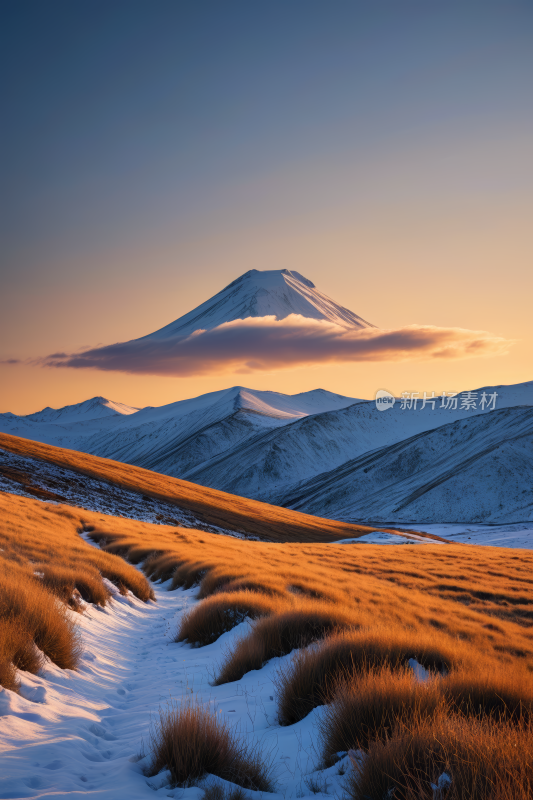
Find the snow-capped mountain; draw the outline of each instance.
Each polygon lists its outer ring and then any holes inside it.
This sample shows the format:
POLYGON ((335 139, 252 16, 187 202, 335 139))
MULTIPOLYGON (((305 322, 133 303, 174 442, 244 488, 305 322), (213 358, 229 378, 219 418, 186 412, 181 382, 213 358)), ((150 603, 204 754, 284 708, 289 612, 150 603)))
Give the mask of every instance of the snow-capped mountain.
MULTIPOLYGON (((365 494, 365 514, 355 491, 349 490, 351 470, 358 470, 359 460, 379 451, 383 466, 389 458, 396 463, 395 448, 431 431, 440 431, 461 419, 488 429, 495 415, 507 407, 533 406, 533 381, 519 385, 488 387, 476 390, 477 396, 497 394, 496 411, 461 408, 459 402, 457 410, 441 408, 438 402, 434 408, 402 409, 399 402, 387 411, 378 411, 374 402, 340 396, 320 389, 292 396, 237 387, 158 407, 148 407, 132 413, 129 407, 98 398, 65 409, 44 411, 24 417, 8 414, 0 415, 0 431, 129 463, 244 496, 281 504, 297 505, 298 509, 326 515, 344 515, 394 520, 393 508, 381 496, 374 507, 365 494), (338 498, 331 507, 323 505, 341 476, 338 498), (95 405, 100 417, 93 416, 95 405), (322 479, 328 487, 322 492, 322 479)), ((416 514, 426 506, 411 504, 401 520, 428 521, 436 519, 432 511, 426 519, 416 514)), ((453 443, 456 450, 469 432, 459 425, 453 443)))
POLYGON ((147 407, 130 415, 114 413, 97 418, 85 419, 84 412, 72 407, 68 414, 77 420, 70 423, 58 410, 56 422, 36 421, 42 412, 24 417, 8 414, 0 415, 0 431, 130 463, 182 478, 187 470, 229 449, 238 448, 242 442, 260 432, 289 424, 306 416, 363 402, 319 389, 291 396, 274 392, 253 390, 242 387, 233 388, 211 393, 159 407, 147 407))
POLYGON ((396 444, 371 451, 340 466, 293 487, 278 499, 286 506, 321 516, 348 521, 363 519, 376 523, 391 520, 398 522, 525 522, 533 519, 533 407, 518 406, 506 408, 441 426, 434 430, 418 434, 396 444))
MULTIPOLYGON (((492 430, 494 415, 508 407, 533 406, 533 381, 512 386, 496 386, 473 390, 478 402, 465 406, 443 407, 439 400, 432 406, 405 408, 400 402, 380 411, 375 402, 350 398, 319 389, 291 396, 269 391, 258 391, 238 386, 162 406, 138 409, 99 397, 59 409, 48 408, 26 416, 0 413, 0 431, 129 463, 234 494, 281 504, 297 504, 299 509, 325 515, 340 514, 382 519, 401 512, 399 502, 389 503, 386 496, 387 487, 378 486, 375 504, 368 480, 357 483, 368 490, 362 498, 352 486, 352 472, 358 476, 360 461, 379 451, 381 468, 386 475, 388 462, 397 464, 396 448, 406 446, 414 476, 420 472, 411 454, 413 436, 432 452, 431 431, 441 431, 457 424, 453 450, 468 446, 470 431, 492 430), (479 406, 482 394, 498 396, 496 404, 479 406), (464 418, 467 427, 458 424, 464 418)), ((150 363, 160 347, 172 349, 194 334, 248 318, 274 317, 278 321, 292 315, 331 323, 349 330, 375 327, 327 297, 300 273, 285 269, 265 271, 250 270, 200 306, 150 335, 118 347, 148 343, 146 359, 150 363)), ((432 512, 421 502, 412 503, 399 519, 422 520, 422 512, 430 514, 425 521, 441 519, 438 502, 432 512)), ((458 504, 455 511, 482 518, 480 509, 458 504)), ((483 458, 496 458, 496 450, 483 458)), ((443 449, 448 440, 443 433, 443 449)))
POLYGON ((239 450, 246 441, 261 432, 290 424, 295 420, 325 410, 344 407, 357 401, 321 390, 290 396, 272 392, 258 392, 238 386, 225 391, 208 394, 194 400, 183 401, 157 409, 146 409, 136 414, 135 424, 124 425, 113 434, 108 430, 92 436, 83 444, 83 451, 130 463, 177 477, 186 477, 190 469, 227 451, 239 450))
POLYGON ((362 328, 375 327, 351 311, 339 305, 317 289, 312 282, 297 272, 285 269, 279 270, 260 271, 252 269, 231 283, 220 292, 190 312, 155 332, 136 341, 142 341, 174 338, 186 336, 198 330, 209 330, 226 322, 253 317, 275 316, 278 321, 292 314, 297 314, 310 319, 328 321, 345 328, 362 328))
POLYGON ((58 424, 81 422, 96 419, 102 419, 116 414, 125 415, 130 415, 136 413, 139 409, 98 396, 77 404, 75 404, 56 409, 48 407, 38 412, 26 416, 25 419, 33 422, 60 423, 58 424))
MULTIPOLYGON (((328 470, 332 470, 367 452, 399 442, 412 436, 479 413, 488 414, 487 410, 462 408, 459 401, 457 409, 441 408, 439 401, 433 407, 403 409, 399 402, 385 412, 379 411, 372 400, 310 416, 278 429, 262 430, 235 449, 228 449, 212 459, 190 469, 182 476, 194 482, 233 493, 284 505, 286 492, 292 492, 292 486, 328 470)), ((512 386, 485 387, 475 391, 478 401, 484 391, 487 396, 497 393, 497 408, 518 405, 533 405, 533 382, 512 386)))

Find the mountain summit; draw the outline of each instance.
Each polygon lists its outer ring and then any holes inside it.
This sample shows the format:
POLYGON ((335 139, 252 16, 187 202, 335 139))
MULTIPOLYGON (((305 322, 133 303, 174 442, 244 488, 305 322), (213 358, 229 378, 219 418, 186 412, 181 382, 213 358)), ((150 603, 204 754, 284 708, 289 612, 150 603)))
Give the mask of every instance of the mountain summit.
POLYGON ((317 289, 312 282, 297 272, 285 269, 262 271, 252 269, 238 278, 210 299, 185 315, 143 339, 169 339, 188 335, 199 329, 209 330, 229 321, 251 317, 274 316, 278 321, 292 314, 297 314, 309 319, 325 320, 345 328, 371 328, 375 327, 351 311, 339 305, 317 289))

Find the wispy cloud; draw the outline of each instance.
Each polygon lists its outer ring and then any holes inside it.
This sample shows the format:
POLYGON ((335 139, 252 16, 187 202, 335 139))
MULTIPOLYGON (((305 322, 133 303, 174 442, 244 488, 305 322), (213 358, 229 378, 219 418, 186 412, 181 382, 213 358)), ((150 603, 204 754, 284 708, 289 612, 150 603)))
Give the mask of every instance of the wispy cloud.
POLYGON ((199 330, 186 337, 160 340, 150 337, 86 350, 75 353, 55 353, 33 362, 49 367, 102 370, 168 376, 189 376, 228 372, 248 372, 347 362, 435 359, 455 359, 504 354, 513 342, 483 331, 414 325, 394 330, 375 329, 349 330, 327 322, 309 319, 298 315, 291 315, 279 322, 274 317, 250 318, 228 322, 210 330, 199 330))

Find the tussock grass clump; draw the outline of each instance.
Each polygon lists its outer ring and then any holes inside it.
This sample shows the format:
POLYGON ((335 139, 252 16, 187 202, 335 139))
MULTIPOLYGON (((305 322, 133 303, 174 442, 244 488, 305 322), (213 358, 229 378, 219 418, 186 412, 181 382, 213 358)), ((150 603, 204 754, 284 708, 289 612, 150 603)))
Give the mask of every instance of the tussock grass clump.
POLYGON ((453 671, 442 683, 442 690, 449 706, 453 710, 469 716, 490 717, 500 720, 506 720, 512 723, 533 723, 533 675, 530 671, 516 667, 512 670, 494 670, 489 668, 476 670, 474 669, 453 671))
POLYGON ((278 713, 281 724, 292 724, 302 719, 314 708, 330 701, 334 694, 338 680, 343 677, 356 676, 383 665, 402 669, 412 657, 427 669, 440 672, 447 670, 467 655, 466 648, 461 643, 438 636, 432 631, 418 632, 395 629, 371 629, 356 631, 343 631, 327 638, 318 645, 298 652, 289 666, 276 675, 276 684, 278 691, 278 713))
POLYGON ((144 560, 143 569, 144 574, 153 581, 160 581, 164 582, 172 577, 177 566, 175 556, 167 554, 154 553, 144 560))
POLYGON ((13 691, 18 691, 20 683, 17 677, 17 668, 36 674, 42 665, 42 656, 36 647, 23 621, 19 618, 12 618, 0 619, 0 686, 13 691))
POLYGON ((530 725, 516 726, 487 719, 481 720, 443 712, 430 719, 420 719, 405 725, 397 724, 388 740, 377 740, 370 744, 367 756, 361 763, 353 761, 354 768, 348 778, 348 797, 352 800, 384 800, 389 797, 401 800, 432 800, 439 795, 447 800, 529 800, 533 795, 533 731, 530 725), (437 795, 431 786, 443 785, 443 773, 451 777, 451 785, 437 795))
POLYGON ((218 783, 210 786, 204 790, 204 794, 202 800, 245 800, 247 796, 245 792, 241 786, 229 787, 225 787, 218 783))
POLYGON ((248 671, 260 669, 271 658, 286 655, 295 649, 305 647, 336 629, 355 626, 355 620, 346 615, 343 609, 335 606, 308 601, 297 608, 269 617, 264 618, 255 623, 251 634, 245 638, 240 640, 226 658, 216 681, 216 685, 238 680, 248 671))
POLYGON ((196 606, 193 610, 182 617, 176 641, 180 642, 185 640, 202 646, 214 642, 220 636, 248 618, 253 619, 271 614, 278 610, 280 603, 274 601, 269 597, 257 592, 241 591, 237 592, 216 594, 196 606))
POLYGON ((68 607, 81 612, 84 601, 104 606, 111 595, 104 582, 104 577, 113 582, 124 594, 128 589, 145 602, 154 595, 144 575, 118 557, 95 549, 81 539, 78 532, 85 527, 79 510, 63 506, 50 506, 36 500, 0 493, 0 685, 17 690, 16 669, 36 672, 42 664, 42 653, 60 668, 76 669, 82 650, 79 632, 69 613, 68 607))
MULTIPOLYGON (((76 626, 69 617, 66 607, 34 577, 29 569, 15 563, 2 559, 0 581, 0 619, 17 626, 21 636, 31 641, 52 661, 61 668, 76 669, 82 652, 80 635, 76 626)), ((30 666, 36 662, 29 656, 30 648, 29 643, 26 657, 30 666)), ((23 670, 23 660, 21 655, 16 665, 23 670)))
POLYGON ((205 575, 213 568, 213 564, 200 559, 199 561, 186 561, 177 566, 172 576, 171 589, 182 588, 186 590, 198 585, 200 585, 205 575))
POLYGON ((285 587, 278 584, 274 578, 264 574, 255 574, 250 571, 245 575, 239 574, 239 570, 229 570, 218 567, 209 571, 202 580, 198 594, 198 599, 203 599, 220 592, 230 592, 246 590, 258 592, 272 596, 282 596, 286 594, 285 587))
POLYGON ((189 786, 207 773, 212 774, 245 788, 261 791, 272 791, 272 785, 268 767, 264 765, 257 749, 250 748, 238 737, 231 733, 227 724, 199 706, 191 705, 180 706, 172 705, 166 710, 160 711, 160 715, 151 732, 150 746, 152 753, 151 774, 155 775, 165 768, 170 771, 173 783, 180 786, 189 786))
POLYGON ((435 678, 423 683, 414 680, 412 670, 404 667, 393 671, 389 666, 385 666, 337 683, 333 702, 327 706, 325 714, 319 720, 318 724, 322 745, 322 754, 325 763, 329 766, 337 752, 352 749, 366 749, 374 739, 387 739, 394 725, 432 717, 444 701, 439 679, 435 678))
POLYGON ((83 572, 73 566, 69 567, 49 564, 36 565, 36 572, 40 573, 42 583, 63 602, 78 611, 80 605, 78 597, 87 602, 93 603, 104 607, 111 594, 102 582, 100 573, 89 565, 85 566, 83 572))

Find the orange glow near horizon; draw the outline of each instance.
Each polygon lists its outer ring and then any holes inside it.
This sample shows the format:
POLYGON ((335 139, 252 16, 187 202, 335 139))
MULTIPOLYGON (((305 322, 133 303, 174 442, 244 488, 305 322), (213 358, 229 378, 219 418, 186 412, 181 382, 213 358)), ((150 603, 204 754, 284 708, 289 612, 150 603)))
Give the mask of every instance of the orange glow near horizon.
POLYGON ((356 398, 372 398, 377 389, 442 392, 532 380, 533 350, 530 303, 533 287, 532 202, 524 187, 533 166, 524 138, 501 138, 489 145, 435 142, 416 154, 410 146, 363 165, 356 161, 301 163, 274 174, 252 176, 214 199, 212 208, 172 230, 147 229, 105 248, 101 243, 72 248, 68 253, 27 253, 34 280, 13 279, 4 291, 0 359, 25 359, 129 340, 150 333, 193 309, 249 269, 294 269, 313 281, 318 289, 380 328, 395 328, 413 324, 468 328, 515 340, 507 355, 452 361, 416 360, 399 363, 357 363, 247 374, 240 371, 207 377, 169 378, 1 364, 0 369, 0 411, 27 414, 49 405, 55 408, 100 395, 134 406, 159 405, 236 385, 293 394, 319 387, 356 398), (510 183, 499 192, 483 193, 476 182, 490 168, 493 180, 510 183), (503 149, 510 155, 505 165, 497 161, 503 149), (469 181, 463 185, 463 172, 469 172, 469 181))

